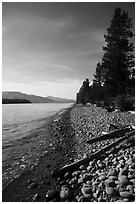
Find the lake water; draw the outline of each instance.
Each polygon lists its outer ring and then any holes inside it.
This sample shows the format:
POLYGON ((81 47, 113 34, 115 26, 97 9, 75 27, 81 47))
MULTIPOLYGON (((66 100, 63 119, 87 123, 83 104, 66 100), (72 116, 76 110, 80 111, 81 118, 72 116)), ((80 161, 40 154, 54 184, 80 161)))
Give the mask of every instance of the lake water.
POLYGON ((58 112, 62 109, 72 106, 72 104, 60 103, 53 104, 53 103, 38 103, 34 104, 3 104, 2 107, 2 140, 3 148, 11 141, 25 137, 33 130, 34 132, 34 129, 39 127, 44 123, 44 119, 48 117, 53 115, 58 112))
POLYGON ((72 106, 74 104, 55 103, 57 104, 38 103, 34 104, 3 104, 2 107, 2 184, 3 188, 14 179, 18 177, 25 168, 31 168, 37 165, 42 154, 46 154, 45 153, 49 144, 47 140, 51 138, 45 138, 49 135, 46 133, 47 123, 47 118, 53 115, 58 112, 62 113, 62 110, 72 106))

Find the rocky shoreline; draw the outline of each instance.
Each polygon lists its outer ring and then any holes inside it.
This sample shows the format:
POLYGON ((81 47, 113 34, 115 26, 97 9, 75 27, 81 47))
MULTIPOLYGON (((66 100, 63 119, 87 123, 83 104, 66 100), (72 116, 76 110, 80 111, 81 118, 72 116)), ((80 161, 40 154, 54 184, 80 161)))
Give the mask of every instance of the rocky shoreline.
POLYGON ((49 145, 45 153, 40 157, 38 165, 31 170, 26 170, 20 177, 16 179, 3 190, 3 201, 38 202, 45 201, 58 202, 62 201, 77 202, 101 202, 130 201, 134 201, 135 197, 135 149, 134 138, 131 138, 128 142, 124 142, 113 149, 87 163, 72 171, 67 172, 61 176, 55 177, 52 176, 52 172, 67 164, 71 163, 80 159, 85 158, 96 152, 107 144, 115 142, 115 139, 98 142, 91 145, 87 144, 86 141, 91 138, 102 134, 102 132, 109 132, 110 124, 121 125, 134 125, 135 118, 132 113, 115 111, 110 113, 103 109, 93 105, 90 107, 82 106, 84 107, 75 106, 59 114, 50 121, 48 127, 48 132, 50 139, 49 145))

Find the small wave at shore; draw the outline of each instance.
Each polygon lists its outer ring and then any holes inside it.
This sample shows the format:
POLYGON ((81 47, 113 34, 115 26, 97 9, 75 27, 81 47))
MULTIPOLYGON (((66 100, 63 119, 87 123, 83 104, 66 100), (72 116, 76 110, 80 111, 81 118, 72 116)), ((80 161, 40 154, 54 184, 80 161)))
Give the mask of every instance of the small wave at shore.
MULTIPOLYGON (((2 160, 3 160, 2 165, 3 177, 2 175, 3 183, 3 188, 5 188, 9 182, 16 178, 21 174, 24 169, 28 168, 30 169, 37 165, 39 161, 39 158, 47 151, 48 141, 47 143, 48 138, 47 129, 48 122, 52 116, 53 117, 56 118, 57 115, 66 110, 67 109, 62 109, 58 112, 59 111, 51 111, 51 113, 46 115, 46 117, 42 118, 38 118, 31 121, 23 125, 21 131, 19 131, 16 126, 16 132, 14 128, 9 130, 6 129, 7 133, 6 131, 7 136, 3 138, 3 146, 2 144, 3 149, 2 160)), ((5 132, 2 133, 5 134, 5 132)))

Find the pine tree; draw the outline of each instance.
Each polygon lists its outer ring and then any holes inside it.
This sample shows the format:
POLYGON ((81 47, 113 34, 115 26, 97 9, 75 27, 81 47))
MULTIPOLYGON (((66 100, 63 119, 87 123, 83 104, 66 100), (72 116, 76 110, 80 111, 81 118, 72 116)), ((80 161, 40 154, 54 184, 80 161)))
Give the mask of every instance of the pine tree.
POLYGON ((94 76, 95 80, 94 78, 93 83, 99 86, 102 86, 104 81, 103 76, 103 67, 101 67, 100 61, 97 65, 96 70, 96 72, 94 76))
MULTIPOLYGON (((105 52, 102 59, 102 63, 99 66, 102 67, 103 72, 102 73, 102 77, 104 80, 104 84, 105 86, 109 86, 110 89, 111 85, 116 91, 115 95, 116 95, 120 93, 124 93, 129 84, 130 79, 131 81, 131 76, 134 69, 134 56, 132 53, 134 50, 133 43, 130 42, 130 40, 134 35, 131 29, 132 27, 131 18, 128 17, 128 12, 127 14, 124 10, 123 13, 120 8, 116 8, 114 14, 114 15, 109 28, 107 30, 108 34, 104 36, 106 42, 106 46, 103 47, 104 52, 105 52)), ((101 78, 98 73, 98 67, 97 65, 95 80, 101 78)))

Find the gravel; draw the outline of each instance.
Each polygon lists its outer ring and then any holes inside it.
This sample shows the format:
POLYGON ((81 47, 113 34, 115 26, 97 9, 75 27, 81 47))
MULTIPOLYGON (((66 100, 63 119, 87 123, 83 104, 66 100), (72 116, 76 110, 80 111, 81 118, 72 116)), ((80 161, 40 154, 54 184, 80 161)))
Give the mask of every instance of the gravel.
MULTIPOLYGON (((134 138, 133 138, 127 142, 120 144, 113 150, 108 151, 99 157, 94 159, 87 164, 81 166, 73 172, 68 172, 58 178, 60 181, 60 197, 57 201, 84 202, 125 202, 131 202, 135 200, 135 153, 134 138), (65 190, 63 191, 62 189, 65 185, 65 190), (67 195, 66 197, 61 195, 67 195)), ((103 109, 93 106, 90 107, 75 107, 71 110, 70 114, 71 134, 75 134, 76 138, 77 151, 74 161, 76 161, 87 156, 89 156, 102 148, 107 145, 112 143, 116 141, 116 139, 112 139, 108 140, 100 141, 90 145, 85 142, 91 138, 102 134, 102 132, 109 132, 109 126, 110 124, 127 126, 125 125, 134 125, 134 115, 128 112, 122 113, 117 111, 110 113, 103 109)))
POLYGON ((62 165, 71 163, 87 157, 100 150, 106 146, 115 142, 118 138, 104 140, 88 144, 87 141, 92 138, 101 135, 105 132, 109 132, 111 124, 118 126, 135 125, 135 115, 129 112, 121 112, 117 111, 109 112, 94 105, 89 107, 83 106, 75 106, 62 114, 50 124, 51 140, 45 154, 42 158, 42 162, 37 164, 36 171, 34 170, 33 178, 28 178, 26 186, 28 191, 31 191, 28 194, 29 196, 20 200, 31 202, 42 202, 40 201, 49 202, 135 202, 135 141, 134 136, 132 136, 115 147, 105 152, 101 155, 93 159, 89 162, 79 166, 78 168, 64 173, 57 177, 47 180, 42 179, 47 177, 46 172, 52 174, 51 169, 59 169, 62 165), (41 177, 38 181, 35 177, 36 173, 41 177), (43 158, 48 158, 48 161, 47 161, 43 158))

